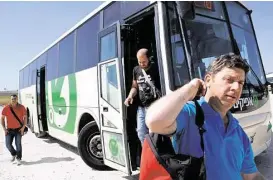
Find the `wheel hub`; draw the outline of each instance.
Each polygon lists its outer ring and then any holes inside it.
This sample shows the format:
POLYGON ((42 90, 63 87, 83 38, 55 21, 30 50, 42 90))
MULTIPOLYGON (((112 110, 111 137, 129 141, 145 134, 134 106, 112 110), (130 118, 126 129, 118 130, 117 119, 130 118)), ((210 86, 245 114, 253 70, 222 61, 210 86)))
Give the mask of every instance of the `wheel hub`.
POLYGON ((102 147, 101 143, 101 139, 100 135, 96 135, 92 137, 89 142, 89 150, 92 155, 98 158, 103 158, 102 147))

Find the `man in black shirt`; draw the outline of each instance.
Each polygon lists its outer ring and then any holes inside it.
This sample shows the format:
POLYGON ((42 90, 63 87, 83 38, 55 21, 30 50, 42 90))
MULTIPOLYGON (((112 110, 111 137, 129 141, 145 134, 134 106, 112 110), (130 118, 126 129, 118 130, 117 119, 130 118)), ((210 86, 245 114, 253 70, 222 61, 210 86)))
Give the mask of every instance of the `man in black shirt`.
POLYGON ((137 116, 137 127, 138 137, 143 144, 145 136, 149 131, 145 123, 146 110, 154 101, 160 97, 160 88, 159 75, 158 70, 156 66, 150 62, 150 59, 148 50, 143 48, 138 51, 137 54, 138 63, 139 65, 134 68, 133 71, 133 78, 132 87, 128 96, 124 103, 127 107, 128 105, 133 103, 133 99, 138 93, 140 101, 138 105, 137 116))

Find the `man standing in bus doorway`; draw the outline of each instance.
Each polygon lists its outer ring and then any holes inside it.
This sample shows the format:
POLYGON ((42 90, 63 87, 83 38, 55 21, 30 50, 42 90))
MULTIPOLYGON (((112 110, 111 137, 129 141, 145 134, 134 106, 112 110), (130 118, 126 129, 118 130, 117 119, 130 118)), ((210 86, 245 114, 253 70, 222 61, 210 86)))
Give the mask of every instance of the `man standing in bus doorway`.
POLYGON ((151 63, 150 56, 148 51, 149 50, 145 48, 141 49, 137 52, 138 66, 134 67, 133 72, 133 80, 131 89, 129 94, 124 103, 127 107, 128 106, 133 103, 133 99, 138 93, 140 101, 138 105, 137 116, 137 129, 138 137, 142 144, 144 141, 145 135, 150 132, 149 131, 145 123, 146 110, 154 101, 160 97, 160 86, 158 69, 155 64, 151 63))
POLYGON ((254 159, 253 152, 250 141, 243 129, 239 124, 238 120, 229 111, 232 107, 240 98, 248 71, 249 67, 240 56, 231 53, 219 57, 211 64, 205 76, 204 81, 200 79, 194 79, 187 84, 175 91, 153 103, 147 111, 146 122, 152 132, 162 134, 173 136, 173 143, 176 153, 187 154, 197 158, 205 156, 205 166, 207 179, 214 180, 238 180, 243 178, 245 180, 261 180, 265 178, 258 172, 254 159), (195 121, 196 112, 194 102, 191 102, 200 91, 204 96, 197 102, 201 105, 205 118, 205 122, 203 127, 205 131, 203 135, 204 143, 204 154, 200 144, 201 139, 195 121))
POLYGON ((16 158, 16 160, 18 165, 22 164, 21 163, 22 153, 22 146, 21 139, 24 134, 24 130, 26 126, 27 121, 26 114, 26 110, 24 106, 18 103, 18 100, 17 95, 11 95, 11 100, 10 104, 4 107, 2 111, 1 123, 5 133, 6 145, 7 148, 10 152, 12 156, 11 161, 12 162, 14 162, 16 158), (19 123, 15 116, 13 115, 12 110, 14 111, 14 112, 21 121, 23 125, 22 127, 20 123, 19 123), (15 137, 15 139, 16 151, 14 148, 12 144, 15 137), (6 119, 7 124, 5 124, 5 117, 6 119))

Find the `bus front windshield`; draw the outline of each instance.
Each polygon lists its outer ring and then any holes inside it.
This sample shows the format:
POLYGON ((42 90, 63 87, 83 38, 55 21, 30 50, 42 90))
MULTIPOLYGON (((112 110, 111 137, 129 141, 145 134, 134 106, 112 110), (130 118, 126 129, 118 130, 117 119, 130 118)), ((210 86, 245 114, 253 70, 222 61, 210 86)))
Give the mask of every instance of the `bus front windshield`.
MULTIPOLYGON (((235 39, 240 51, 241 56, 245 59, 246 59, 261 82, 263 84, 265 84, 266 80, 261 59, 259 54, 258 47, 252 27, 250 17, 248 11, 244 9, 238 4, 230 2, 226 2, 226 4, 231 24, 232 31, 235 39)), ((255 73, 249 73, 248 77, 250 81, 256 85, 254 76, 252 75, 255 73)))
MULTIPOLYGON (((199 1, 201 2, 195 2, 195 9, 196 15, 194 20, 185 20, 183 27, 186 33, 186 37, 189 44, 189 50, 191 57, 191 61, 193 68, 193 76, 199 78, 204 78, 207 69, 210 63, 217 57, 226 53, 233 52, 234 50, 231 39, 231 32, 239 48, 242 57, 245 58, 252 68, 255 73, 252 72, 248 73, 248 82, 254 86, 259 86, 265 83, 265 78, 263 68, 258 49, 258 47, 252 27, 250 18, 247 10, 239 4, 235 2, 222 2, 214 1, 205 2, 199 1), (224 3, 226 7, 227 11, 224 10, 224 3), (231 31, 230 31, 229 27, 231 27, 231 31)), ((182 52, 185 47, 185 43, 182 43, 180 33, 177 29, 179 21, 174 21, 175 17, 171 12, 169 7, 169 21, 171 22, 169 25, 172 30, 170 36, 172 55, 174 79, 174 83, 176 88, 184 85, 188 78, 186 73, 179 73, 178 67, 178 63, 184 67, 183 71, 187 72, 186 56, 180 54, 186 54, 184 53, 177 53, 178 50, 182 52), (184 78, 184 82, 180 80, 184 78), (187 77, 181 77, 186 75, 187 77)))

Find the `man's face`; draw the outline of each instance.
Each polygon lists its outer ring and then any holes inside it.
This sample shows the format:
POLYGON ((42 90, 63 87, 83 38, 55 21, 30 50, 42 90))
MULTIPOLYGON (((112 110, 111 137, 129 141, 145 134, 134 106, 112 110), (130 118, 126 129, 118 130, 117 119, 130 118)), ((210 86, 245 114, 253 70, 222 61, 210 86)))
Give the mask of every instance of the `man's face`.
POLYGON ((16 104, 18 102, 18 98, 15 96, 11 96, 11 102, 12 104, 16 104))
POLYGON ((138 56, 137 57, 139 66, 144 69, 148 67, 149 61, 146 55, 140 55, 138 56))
POLYGON ((223 68, 221 71, 213 75, 207 75, 206 78, 206 82, 208 87, 208 92, 211 97, 216 97, 224 108, 226 109, 230 109, 239 99, 241 95, 243 87, 245 80, 245 74, 244 70, 237 68, 223 68))

